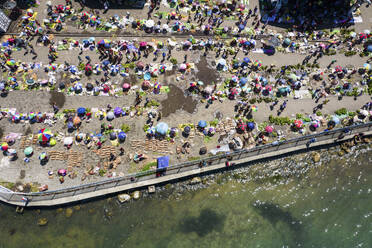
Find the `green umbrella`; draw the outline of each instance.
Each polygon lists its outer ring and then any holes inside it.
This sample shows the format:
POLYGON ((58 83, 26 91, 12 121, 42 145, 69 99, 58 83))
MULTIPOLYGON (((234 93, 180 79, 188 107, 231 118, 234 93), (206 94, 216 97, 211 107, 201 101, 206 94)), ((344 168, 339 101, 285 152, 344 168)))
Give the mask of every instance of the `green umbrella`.
POLYGON ((24 153, 26 156, 30 156, 33 152, 33 148, 31 147, 27 147, 24 149, 24 153))
POLYGON ((28 79, 26 82, 26 84, 30 86, 34 84, 36 82, 32 79, 28 79))

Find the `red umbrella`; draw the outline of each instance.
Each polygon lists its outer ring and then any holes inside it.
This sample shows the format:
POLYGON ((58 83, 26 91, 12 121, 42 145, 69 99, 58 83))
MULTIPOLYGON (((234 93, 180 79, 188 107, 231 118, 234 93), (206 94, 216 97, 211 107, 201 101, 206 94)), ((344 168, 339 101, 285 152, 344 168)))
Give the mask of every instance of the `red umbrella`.
POLYGON ((335 68, 336 72, 342 72, 343 68, 340 66, 336 66, 335 68))
POLYGON ((295 119, 294 124, 297 128, 301 128, 303 125, 303 121, 301 120, 296 120, 295 119))
POLYGON ((87 64, 85 68, 86 73, 87 72, 91 72, 92 70, 92 66, 89 64, 87 64))
POLYGON ((104 84, 103 86, 103 90, 105 93, 109 92, 110 89, 108 85, 104 84))
POLYGON ((272 86, 271 85, 267 85, 265 88, 265 90, 270 91, 272 91, 272 86))
POLYGON ((265 131, 268 133, 272 133, 273 131, 273 127, 271 126, 266 126, 265 131))
POLYGON ((230 88, 230 94, 233 95, 237 95, 238 93, 237 89, 236 88, 232 88, 231 90, 230 88))
POLYGON ((363 33, 360 33, 359 36, 360 39, 366 39, 367 38, 367 34, 363 33))
POLYGON ((241 131, 245 131, 247 128, 247 124, 243 123, 240 123, 238 126, 238 127, 241 131))

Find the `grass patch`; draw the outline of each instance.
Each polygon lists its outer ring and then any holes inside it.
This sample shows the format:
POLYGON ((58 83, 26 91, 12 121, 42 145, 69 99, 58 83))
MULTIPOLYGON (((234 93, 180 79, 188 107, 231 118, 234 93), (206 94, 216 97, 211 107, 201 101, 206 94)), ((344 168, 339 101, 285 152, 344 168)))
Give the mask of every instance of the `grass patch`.
POLYGON ((150 168, 155 166, 156 168, 157 164, 157 161, 152 162, 148 163, 143 166, 141 171, 144 171, 142 172, 150 170, 150 168))
POLYGON ((202 158, 200 156, 196 156, 194 157, 190 157, 189 156, 188 161, 190 161, 200 160, 202 158))

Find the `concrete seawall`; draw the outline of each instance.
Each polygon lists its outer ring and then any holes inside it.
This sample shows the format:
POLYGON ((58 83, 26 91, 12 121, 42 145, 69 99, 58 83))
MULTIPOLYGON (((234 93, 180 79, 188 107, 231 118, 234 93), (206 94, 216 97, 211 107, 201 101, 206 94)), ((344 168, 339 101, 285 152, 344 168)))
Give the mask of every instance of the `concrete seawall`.
MULTIPOLYGON (((123 180, 124 184, 122 186, 120 180, 114 181, 110 181, 106 184, 97 185, 96 187, 88 187, 84 188, 84 185, 68 189, 63 190, 63 192, 49 192, 31 193, 27 194, 23 193, 17 193, 4 189, 0 189, 0 200, 9 204, 23 206, 26 204, 20 199, 25 196, 30 200, 27 206, 33 207, 52 206, 61 205, 94 198, 144 187, 152 185, 156 185, 179 180, 199 175, 205 173, 212 173, 215 171, 220 170, 226 167, 225 163, 226 159, 219 159, 219 163, 200 168, 196 162, 193 166, 185 168, 187 171, 182 171, 179 168, 177 173, 157 177, 153 174, 144 176, 137 181, 127 183, 123 180), (83 192, 87 190, 88 188, 88 192, 83 192)), ((264 150, 258 150, 257 155, 247 157, 239 159, 234 159, 233 162, 238 165, 239 164, 251 163, 262 159, 271 158, 295 152, 306 152, 308 148, 302 139, 302 144, 296 144, 286 148, 278 146, 276 150, 268 152, 264 150)), ((343 139, 337 139, 338 133, 334 133, 332 137, 328 137, 324 140, 320 140, 313 144, 311 144, 311 148, 315 148, 334 144, 338 142, 351 139, 354 137, 355 133, 363 131, 364 135, 372 135, 372 122, 366 125, 363 130, 356 129, 353 134, 346 135, 343 139)), ((325 137, 329 134, 325 134, 321 137, 325 137)))

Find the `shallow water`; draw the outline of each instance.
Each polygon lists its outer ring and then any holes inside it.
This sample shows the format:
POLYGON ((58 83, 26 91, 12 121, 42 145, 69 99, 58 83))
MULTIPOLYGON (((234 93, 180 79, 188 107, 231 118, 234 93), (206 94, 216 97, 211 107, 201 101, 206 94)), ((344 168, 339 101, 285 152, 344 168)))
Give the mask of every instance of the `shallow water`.
POLYGON ((180 193, 185 186, 171 186, 156 194, 127 204, 119 205, 115 198, 83 204, 80 210, 75 210, 70 218, 65 218, 65 210, 58 214, 56 209, 42 210, 40 214, 35 210, 28 210, 22 215, 16 214, 13 207, 1 205, 0 247, 158 247, 332 247, 372 247, 372 151, 358 151, 356 155, 342 160, 334 155, 330 161, 309 170, 306 175, 294 176, 286 180, 282 179, 274 183, 270 180, 254 180, 243 184, 232 177, 227 177, 204 188, 193 188, 180 193), (47 217, 50 223, 42 228, 37 225, 37 219, 47 217))

